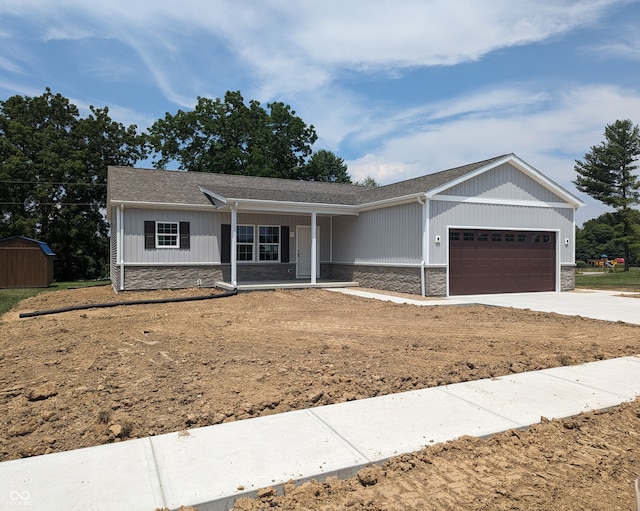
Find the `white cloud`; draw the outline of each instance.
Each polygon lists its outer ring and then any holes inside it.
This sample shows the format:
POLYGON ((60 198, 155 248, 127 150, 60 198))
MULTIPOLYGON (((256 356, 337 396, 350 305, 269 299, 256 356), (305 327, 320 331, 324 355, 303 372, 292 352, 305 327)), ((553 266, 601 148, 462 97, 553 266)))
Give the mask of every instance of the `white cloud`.
POLYGON ((0 5, 0 14, 19 16, 39 30, 43 40, 100 37, 116 38, 132 48, 169 99, 183 106, 194 98, 199 75, 213 84, 232 81, 234 77, 220 77, 210 71, 224 52, 240 57, 245 67, 244 76, 252 76, 254 85, 265 97, 306 92, 326 87, 337 69, 364 69, 396 73, 405 67, 447 65, 476 60, 497 49, 546 39, 592 22, 607 8, 624 0, 538 0, 495 0, 487 3, 474 0, 391 1, 333 0, 318 2, 272 0, 250 5, 233 1, 175 0, 100 0, 88 3, 83 0, 61 0, 53 4, 39 0, 23 0, 0 5), (193 36, 203 44, 211 46, 213 51, 199 53, 195 68, 183 64, 177 74, 174 63, 191 58, 193 36))
MULTIPOLYGON (((462 97, 453 99, 453 104, 468 105, 469 116, 461 109, 456 110, 459 116, 427 119, 420 128, 405 136, 394 136, 390 133, 380 139, 379 144, 372 153, 348 162, 349 172, 357 181, 369 175, 384 184, 422 175, 508 153, 514 152, 574 194, 578 194, 571 182, 575 177, 573 166, 575 159, 581 159, 591 146, 599 144, 603 139, 604 127, 618 119, 640 119, 640 91, 619 89, 611 86, 582 86, 562 93, 512 92, 513 108, 498 109, 494 111, 487 107, 494 103, 497 91, 487 91, 484 96, 475 94, 472 99, 462 97), (522 98, 534 98, 532 111, 521 110, 522 98), (537 109, 536 97, 545 99, 545 109, 537 109)), ((436 111, 447 110, 439 104, 423 106, 424 111, 436 111)))

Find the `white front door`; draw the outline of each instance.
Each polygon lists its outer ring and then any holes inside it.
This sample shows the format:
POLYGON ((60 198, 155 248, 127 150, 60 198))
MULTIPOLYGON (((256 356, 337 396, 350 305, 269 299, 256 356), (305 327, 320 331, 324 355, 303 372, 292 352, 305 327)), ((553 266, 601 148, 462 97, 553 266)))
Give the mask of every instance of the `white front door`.
MULTIPOLYGON (((298 278, 311 277, 311 226, 296 226, 296 242, 297 264, 296 275, 298 278)), ((316 227, 316 275, 320 276, 320 228, 316 227)))

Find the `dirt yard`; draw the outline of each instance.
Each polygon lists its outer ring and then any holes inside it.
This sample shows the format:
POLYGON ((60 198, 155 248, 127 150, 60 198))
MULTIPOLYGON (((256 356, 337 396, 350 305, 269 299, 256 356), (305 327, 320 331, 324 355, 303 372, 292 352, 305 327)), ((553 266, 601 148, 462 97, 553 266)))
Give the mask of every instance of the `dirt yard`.
MULTIPOLYGON (((211 291, 195 290, 114 294, 109 286, 42 294, 24 301, 0 319, 0 461, 49 453, 408 390, 640 353, 640 327, 529 311, 473 306, 416 307, 369 300, 318 290, 241 293, 234 297, 202 301, 95 309, 20 319, 18 313, 84 304, 148 298, 193 296, 211 291)), ((358 510, 457 509, 480 510, 568 509, 631 510, 633 499, 632 481, 640 474, 640 400, 616 408, 560 421, 544 421, 524 431, 511 431, 486 440, 464 438, 391 460, 383 466, 365 469, 354 479, 287 485, 286 494, 277 496, 269 489, 261 490, 257 499, 240 499, 235 510, 279 509, 358 510)))

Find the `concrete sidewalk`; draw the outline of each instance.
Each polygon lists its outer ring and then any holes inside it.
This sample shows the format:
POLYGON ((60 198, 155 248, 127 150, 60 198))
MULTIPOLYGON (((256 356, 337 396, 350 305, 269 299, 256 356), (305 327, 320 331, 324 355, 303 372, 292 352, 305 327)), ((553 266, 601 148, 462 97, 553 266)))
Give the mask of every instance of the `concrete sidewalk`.
POLYGON ((586 411, 611 407, 640 396, 640 355, 432 388, 274 415, 124 442, 0 463, 0 509, 11 509, 23 505, 49 510, 121 509, 147 511, 160 507, 175 509, 182 505, 197 505, 200 510, 228 510, 239 496, 253 496, 259 488, 280 487, 289 480, 300 482, 314 478, 321 480, 331 475, 349 477, 366 465, 465 435, 484 437, 513 428, 522 428, 539 421, 542 416, 550 419, 571 416, 586 411))

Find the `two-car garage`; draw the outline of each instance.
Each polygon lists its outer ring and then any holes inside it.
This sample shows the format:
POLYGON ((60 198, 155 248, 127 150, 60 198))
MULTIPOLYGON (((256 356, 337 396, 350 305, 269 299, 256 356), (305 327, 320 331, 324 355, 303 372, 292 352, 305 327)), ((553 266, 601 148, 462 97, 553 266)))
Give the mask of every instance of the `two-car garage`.
POLYGON ((556 287, 556 233, 548 231, 528 231, 465 229, 449 229, 449 295, 456 295, 546 291, 554 291, 556 287))

